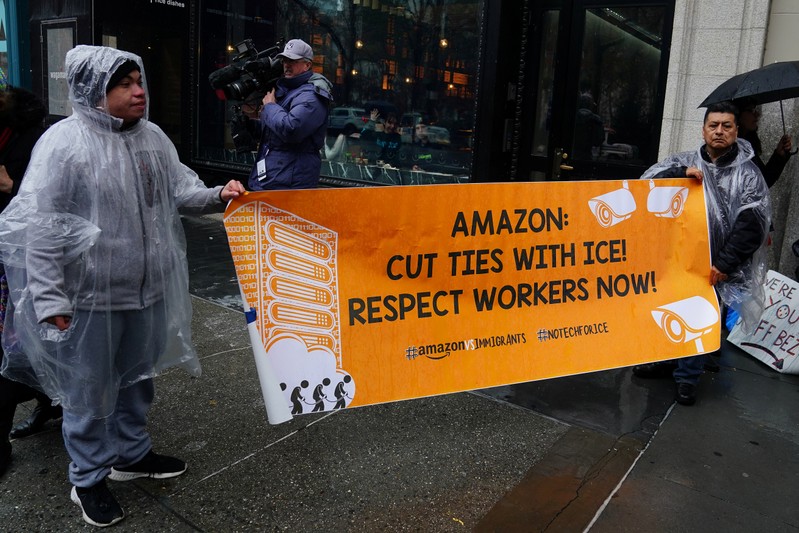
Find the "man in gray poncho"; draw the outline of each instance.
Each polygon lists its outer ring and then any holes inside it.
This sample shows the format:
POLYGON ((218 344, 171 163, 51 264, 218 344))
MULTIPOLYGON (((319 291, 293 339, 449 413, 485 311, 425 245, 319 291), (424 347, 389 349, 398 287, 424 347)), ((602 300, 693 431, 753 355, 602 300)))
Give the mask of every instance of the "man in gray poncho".
MULTIPOLYGON (((771 216, 768 187, 759 169, 752 160, 754 152, 750 143, 738 138, 738 109, 727 101, 707 107, 702 132, 705 143, 698 151, 675 154, 650 168, 642 177, 643 179, 687 176, 702 180, 707 204, 711 252, 709 283, 714 286, 722 302, 739 313, 743 322, 742 327, 751 330, 756 325, 764 306, 765 250, 771 216)), ((696 399, 696 388, 707 357, 703 354, 671 361, 636 366, 632 369, 636 376, 647 378, 673 376, 677 384, 676 401, 684 405, 692 405, 696 399)))
POLYGON ((191 308, 183 231, 179 214, 220 211, 226 202, 245 191, 237 180, 209 190, 192 171, 180 163, 175 148, 160 128, 148 121, 147 85, 141 59, 133 54, 105 47, 79 46, 66 53, 66 70, 73 115, 49 128, 36 145, 20 191, 0 217, 0 252, 8 273, 11 302, 3 339, 6 357, 2 370, 5 377, 40 386, 63 406, 63 435, 70 458, 71 499, 81 507, 85 522, 104 527, 120 521, 125 514, 105 483, 106 476, 119 482, 141 477, 170 478, 187 470, 184 461, 155 453, 146 427, 147 414, 154 397, 153 377, 166 367, 181 365, 198 376, 199 364, 190 339, 191 308))

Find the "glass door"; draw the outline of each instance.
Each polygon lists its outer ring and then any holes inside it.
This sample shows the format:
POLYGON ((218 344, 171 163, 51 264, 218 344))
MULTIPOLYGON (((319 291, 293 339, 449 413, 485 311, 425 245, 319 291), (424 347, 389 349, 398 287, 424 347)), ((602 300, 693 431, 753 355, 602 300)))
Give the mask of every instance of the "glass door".
POLYGON ((530 81, 522 106, 523 120, 518 134, 520 150, 517 174, 520 180, 567 180, 636 177, 657 159, 668 56, 668 46, 673 14, 673 2, 663 0, 605 3, 573 0, 543 2, 533 9, 526 66, 530 81))
POLYGON ((41 93, 49 111, 50 121, 55 121, 70 115, 72 111, 68 96, 68 89, 66 77, 65 58, 67 52, 75 46, 77 38, 77 18, 42 21, 40 28, 40 40, 42 52, 43 64, 41 93))

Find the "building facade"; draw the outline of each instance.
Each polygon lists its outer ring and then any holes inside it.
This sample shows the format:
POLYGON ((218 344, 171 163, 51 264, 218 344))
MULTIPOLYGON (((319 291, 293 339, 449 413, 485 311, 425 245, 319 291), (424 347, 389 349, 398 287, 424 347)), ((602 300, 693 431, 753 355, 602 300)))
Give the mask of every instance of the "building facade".
MULTIPOLYGON (((143 57, 151 93, 151 117, 175 142, 182 159, 210 183, 249 174, 254 151, 242 128, 274 76, 270 60, 283 41, 298 37, 311 44, 315 53, 313 69, 329 79, 335 89, 322 170, 322 184, 332 186, 635 178, 669 152, 698 148, 703 110, 696 108, 709 92, 728 77, 772 61, 798 59, 791 27, 799 17, 796 0, 613 0, 287 0, 130 0, 123 11, 116 3, 93 0, 2 0, 6 41, 0 40, 0 66, 5 65, 15 83, 30 87, 47 101, 52 122, 70 114, 63 69, 63 55, 75 44, 103 44, 135 52, 143 57)), ((797 164, 792 160, 774 189, 775 225, 772 266, 791 276, 797 263, 790 246, 797 239, 792 193, 797 164)), ((798 123, 794 100, 764 106, 761 133, 766 147, 775 144, 784 114, 787 130, 798 123)))
MULTIPOLYGON (((733 3, 720 0, 680 0, 676 3, 659 153, 663 156, 679 151, 696 149, 701 142, 701 128, 704 111, 697 106, 715 88, 730 77, 776 61, 799 61, 799 40, 796 36, 796 25, 799 21, 799 0, 741 0, 733 3)), ((799 198, 795 188, 799 172, 798 157, 792 157, 778 182, 771 189, 774 222, 773 242, 769 249, 770 268, 794 278, 798 263, 792 247, 799 237, 799 198)), ((767 160, 780 137, 786 132, 792 134, 795 147, 799 142, 799 102, 793 99, 763 105, 759 133, 763 146, 763 159, 767 160)))

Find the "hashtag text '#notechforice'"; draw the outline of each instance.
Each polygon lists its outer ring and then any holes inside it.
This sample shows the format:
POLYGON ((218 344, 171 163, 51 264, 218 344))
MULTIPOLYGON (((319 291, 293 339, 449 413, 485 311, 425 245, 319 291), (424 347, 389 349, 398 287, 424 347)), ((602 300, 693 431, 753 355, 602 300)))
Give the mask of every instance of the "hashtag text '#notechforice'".
POLYGON ((609 328, 606 321, 601 323, 596 323, 550 329, 542 328, 536 331, 538 341, 543 342, 550 340, 556 340, 589 335, 605 334, 609 333, 609 328))

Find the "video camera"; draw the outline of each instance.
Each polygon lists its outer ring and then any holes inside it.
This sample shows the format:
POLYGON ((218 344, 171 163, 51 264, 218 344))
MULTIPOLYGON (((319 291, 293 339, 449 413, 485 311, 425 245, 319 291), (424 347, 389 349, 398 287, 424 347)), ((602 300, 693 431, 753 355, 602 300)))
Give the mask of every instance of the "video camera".
POLYGON ((246 39, 235 46, 237 54, 232 63, 213 72, 209 76, 209 81, 220 100, 236 100, 243 101, 252 93, 256 91, 265 93, 272 89, 283 73, 281 61, 275 57, 282 49, 283 45, 280 41, 274 46, 262 52, 258 52, 251 39, 246 39))
MULTIPOLYGON (((245 101, 255 93, 266 93, 274 88, 277 81, 283 74, 282 62, 275 56, 284 48, 281 40, 276 45, 262 52, 258 52, 251 39, 246 39, 235 46, 237 54, 232 63, 209 74, 209 81, 219 100, 245 101)), ((257 137, 251 129, 251 120, 243 113, 241 105, 233 105, 230 123, 232 137, 237 153, 257 150, 257 137)))

